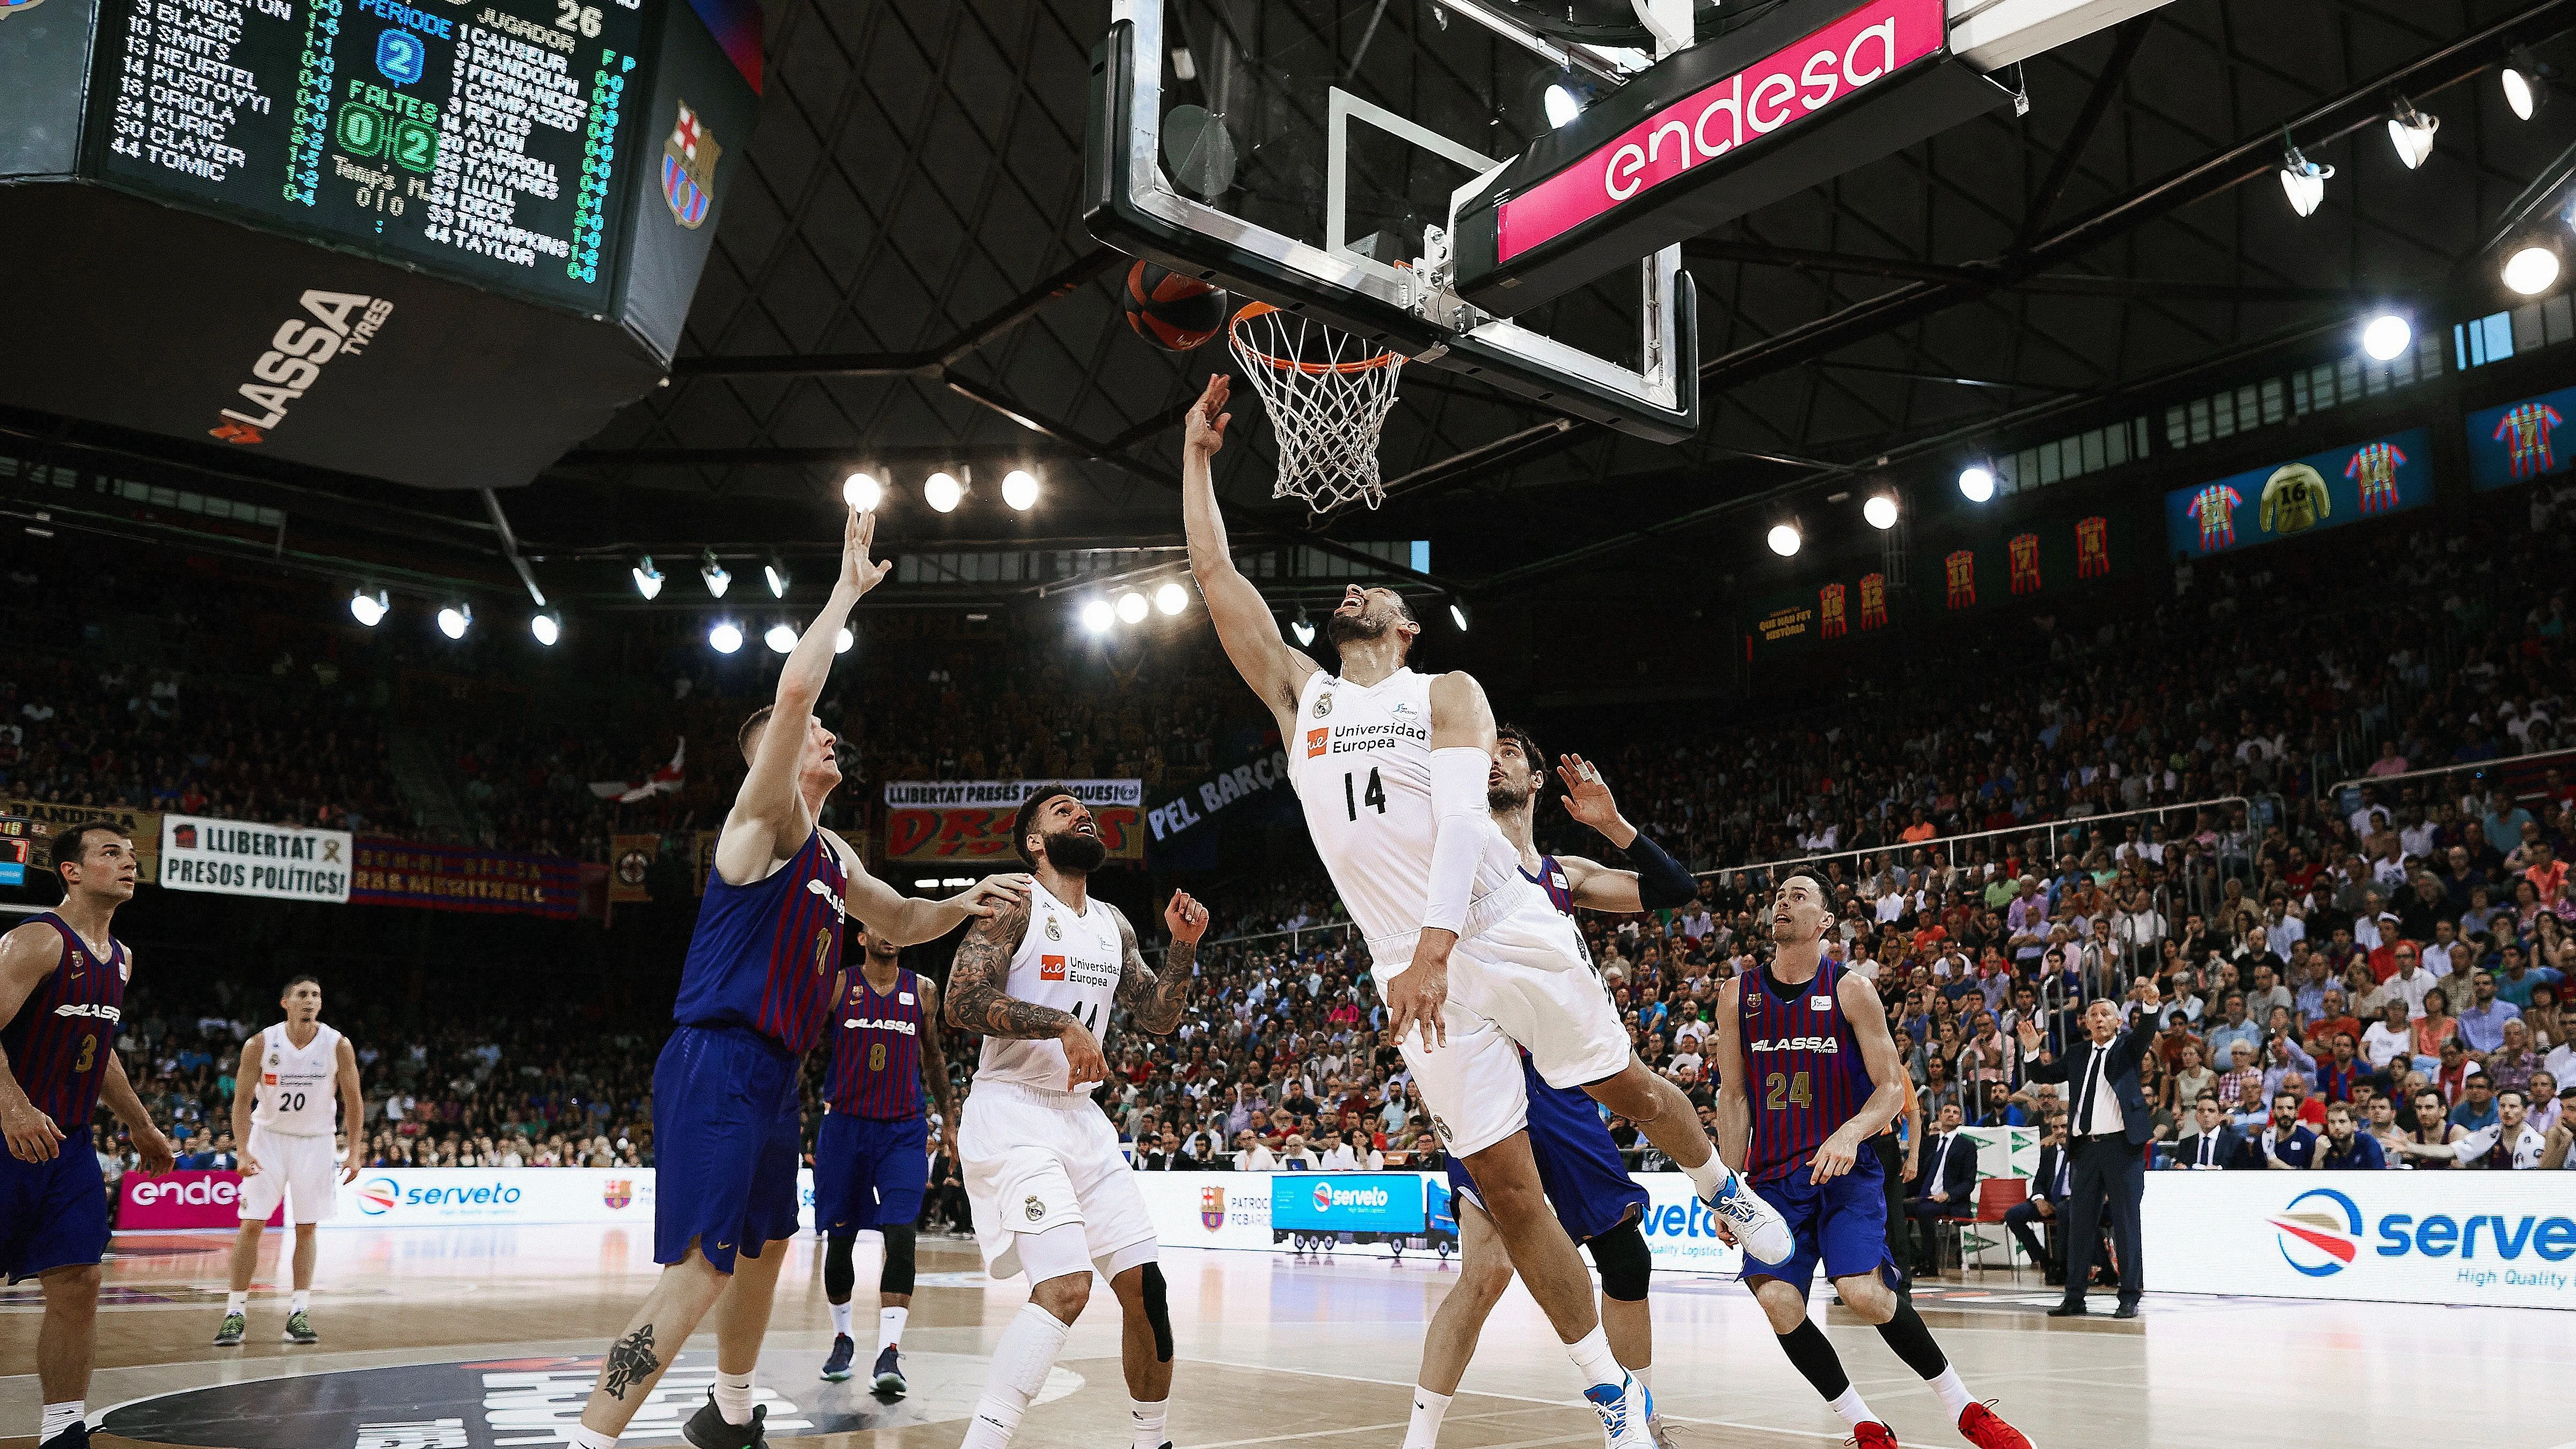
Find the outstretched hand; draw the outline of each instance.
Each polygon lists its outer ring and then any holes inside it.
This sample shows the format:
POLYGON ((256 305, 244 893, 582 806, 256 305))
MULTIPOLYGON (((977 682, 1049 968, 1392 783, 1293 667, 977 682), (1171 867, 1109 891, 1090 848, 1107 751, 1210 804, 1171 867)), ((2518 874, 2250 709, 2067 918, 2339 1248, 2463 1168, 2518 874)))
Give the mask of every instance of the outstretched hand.
POLYGON ((1202 937, 1210 922, 1209 910, 1186 893, 1176 891, 1167 905, 1164 919, 1174 942, 1194 943, 1202 937))
POLYGON ((1566 811, 1578 822, 1606 834, 1620 817, 1613 795, 1597 768, 1577 754, 1561 756, 1557 773, 1564 786, 1566 811))
POLYGON ((853 597, 862 596, 883 580, 891 570, 891 559, 871 563, 870 558, 876 522, 873 511, 863 512, 854 508, 848 511, 837 587, 851 591, 853 597))
POLYGON ((1200 398, 1190 409, 1185 420, 1185 456, 1205 460, 1213 457, 1222 448, 1225 430, 1231 415, 1222 411, 1229 399, 1231 380, 1227 374, 1219 373, 1211 376, 1200 398))

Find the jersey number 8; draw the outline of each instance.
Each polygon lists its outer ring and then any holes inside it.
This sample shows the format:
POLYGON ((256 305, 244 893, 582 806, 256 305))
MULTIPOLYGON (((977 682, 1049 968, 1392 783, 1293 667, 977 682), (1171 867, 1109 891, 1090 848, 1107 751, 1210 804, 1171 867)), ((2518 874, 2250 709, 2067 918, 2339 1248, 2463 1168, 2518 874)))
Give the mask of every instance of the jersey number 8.
POLYGON ((872 1071, 879 1071, 885 1067, 887 1053, 886 1046, 882 1041, 870 1045, 867 1060, 867 1068, 872 1071))

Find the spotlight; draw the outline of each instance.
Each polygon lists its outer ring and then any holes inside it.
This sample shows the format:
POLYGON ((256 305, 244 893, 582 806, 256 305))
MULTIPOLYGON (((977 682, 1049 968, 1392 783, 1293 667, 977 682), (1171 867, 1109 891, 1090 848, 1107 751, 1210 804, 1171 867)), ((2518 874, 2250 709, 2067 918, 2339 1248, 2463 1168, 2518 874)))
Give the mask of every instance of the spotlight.
POLYGON ((2537 62, 2527 45, 2513 48, 2500 74, 2502 89, 2507 103, 2518 119, 2529 120, 2547 104, 2549 93, 2548 70, 2537 62))
POLYGON ((1871 497, 1865 501, 1863 508, 1864 519, 1871 526, 1882 531, 1892 528, 1898 520, 1899 507, 1895 496, 1887 494, 1879 494, 1871 497))
POLYGON ((352 615, 362 626, 373 628, 389 613, 389 598, 382 589, 371 595, 362 590, 354 592, 349 602, 349 608, 352 615))
POLYGON ((955 477, 945 472, 935 472, 923 484, 923 497, 937 512, 946 513, 954 511, 962 500, 964 488, 955 477))
POLYGON ((1312 645, 1316 632, 1302 604, 1290 626, 1291 633, 1301 647, 1312 645))
POLYGON ((2362 348, 2371 358, 2383 362, 2392 361, 2404 353, 2412 341, 2411 326, 2406 317, 2393 313, 2383 313, 2371 318, 2362 332, 2362 348))
POLYGON ((544 610, 531 615, 529 626, 532 636, 541 646, 553 647, 561 638, 561 617, 558 611, 544 610))
POLYGON ((2280 175, 2284 189, 2296 215, 2306 217, 2314 213, 2322 202, 2325 181, 2335 175, 2335 168, 2309 161, 2288 138, 2285 130, 2285 159, 2280 175))
POLYGON ((848 627, 844 626, 837 630, 835 638, 835 654, 847 653, 854 646, 855 636, 848 627))
POLYGON ((1014 510, 1024 512, 1031 510, 1039 499, 1039 481, 1026 470, 1015 470, 1006 475, 1002 485, 1002 492, 1005 503, 1014 510))
POLYGON ((1106 632, 1115 621, 1115 612, 1110 604, 1104 600, 1094 599, 1085 604, 1081 610, 1080 617, 1083 627, 1094 635, 1106 632))
POLYGON ((1119 596, 1115 604, 1115 612, 1118 619, 1131 625, 1142 621, 1147 615, 1149 607, 1146 597, 1140 592, 1131 590, 1119 596))
POLYGON ((764 564, 763 572, 765 583, 774 598, 783 598, 792 581, 782 562, 775 558, 764 564))
POLYGON ((764 634, 764 641, 773 652, 784 655, 792 651, 798 641, 798 633, 791 625, 781 622, 772 625, 764 634))
POLYGON ((470 628, 472 617, 470 605, 462 602, 441 607, 436 617, 437 626, 442 633, 451 640, 461 640, 470 628))
POLYGON ((716 622, 707 635, 710 646, 721 654, 731 655, 740 649, 744 641, 741 629, 730 620, 716 622))
POLYGON ((646 554, 632 571, 633 581, 638 592, 647 601, 655 599, 663 588, 664 576, 655 566, 650 556, 646 554))
POLYGON ((884 489, 875 477, 865 471, 854 471, 844 479, 843 496, 847 506, 863 511, 874 511, 883 499, 884 489))
POLYGON ((704 554, 700 573, 705 586, 712 597, 720 599, 724 596, 732 580, 730 573, 722 567, 712 552, 708 550, 704 554))
POLYGON ((1991 499, 1995 491, 1996 481, 1992 469, 1982 464, 1972 464, 1962 469, 1957 480, 1960 491, 1970 502, 1983 503, 1991 499))
POLYGON ((1543 106, 1551 129, 1562 128, 1580 115, 1583 108, 1581 101, 1569 88, 1560 83, 1551 83, 1544 89, 1543 106))
POLYGON ((2502 280, 2509 289, 2522 296, 2534 296, 2546 290, 2557 280, 2560 270, 2560 262, 2555 252, 2547 246, 2531 245, 2516 251, 2502 268, 2502 280))
POLYGON ((2394 101, 2393 113, 2387 124, 2392 145, 2402 163, 2410 170, 2418 168, 2430 156, 2439 124, 2438 117, 2422 112, 2402 95, 2394 101))
POLYGON ((1800 549, 1802 542, 1800 531, 1794 524, 1783 522, 1772 527, 1766 537, 1768 547, 1776 554, 1783 557, 1794 556, 1800 549))
POLYGON ((1448 611, 1454 625, 1460 633, 1468 632, 1470 622, 1468 613, 1462 602, 1453 599, 1448 606, 1448 611))
POLYGON ((1178 615, 1187 607, 1188 599, 1187 592, 1175 582, 1166 582, 1155 592, 1154 601, 1156 608, 1166 616, 1178 615))

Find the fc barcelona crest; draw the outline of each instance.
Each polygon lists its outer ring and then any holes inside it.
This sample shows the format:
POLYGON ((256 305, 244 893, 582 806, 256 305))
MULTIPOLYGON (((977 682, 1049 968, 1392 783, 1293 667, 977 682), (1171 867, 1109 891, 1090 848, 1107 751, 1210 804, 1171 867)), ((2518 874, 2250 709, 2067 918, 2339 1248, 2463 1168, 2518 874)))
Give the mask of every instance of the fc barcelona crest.
POLYGON ((712 208, 712 181, 722 149, 684 99, 678 103, 674 129, 666 138, 662 163, 662 181, 666 202, 678 224, 687 229, 698 229, 712 208))
POLYGON ((1208 1186, 1202 1188, 1200 1217, 1204 1227, 1211 1232, 1219 1231, 1224 1224, 1226 1215, 1226 1202, 1225 1189, 1221 1186, 1208 1186))
POLYGON ((602 1193, 604 1205, 611 1209, 623 1209, 632 1202, 632 1179, 610 1179, 603 1183, 602 1193))

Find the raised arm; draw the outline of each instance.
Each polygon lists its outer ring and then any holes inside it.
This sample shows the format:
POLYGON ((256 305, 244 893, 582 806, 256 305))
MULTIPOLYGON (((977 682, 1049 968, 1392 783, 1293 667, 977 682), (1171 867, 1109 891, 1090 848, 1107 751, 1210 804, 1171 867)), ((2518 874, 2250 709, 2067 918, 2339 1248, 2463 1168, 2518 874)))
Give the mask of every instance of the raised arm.
POLYGON ((948 981, 947 1021, 965 1031, 1012 1039, 1061 1040, 1071 1069, 1068 1090, 1106 1078, 1107 1068, 1094 1035, 1066 1011, 1012 998, 1006 994, 1010 962, 1029 929, 1030 910, 1024 897, 977 921, 955 952, 948 981))
POLYGON ((1171 938, 1163 972, 1158 975, 1144 961, 1136 932, 1122 911, 1112 906, 1124 944, 1124 965, 1115 997, 1116 1004, 1129 1013, 1139 1029, 1153 1035, 1165 1035, 1177 1029, 1193 978, 1196 946, 1209 922, 1208 910, 1185 893, 1176 891, 1165 909, 1165 919, 1171 938))
POLYGON ((1223 412, 1232 379, 1221 373, 1211 377, 1202 396, 1186 416, 1182 492, 1185 533, 1192 572, 1226 653, 1244 679, 1280 721, 1283 732, 1292 726, 1303 681, 1321 666, 1287 643, 1261 594, 1233 564, 1213 485, 1211 460, 1221 448, 1230 414, 1223 412))
POLYGON ((847 515, 840 567, 831 594, 782 664, 770 720, 754 747, 745 778, 723 826, 716 852, 716 870, 729 884, 749 884, 766 876, 786 851, 800 846, 815 825, 798 783, 799 768, 808 750, 813 708, 820 697, 835 659, 838 633, 858 599, 880 582, 892 565, 869 561, 875 526, 874 514, 852 510, 847 515))
MULTIPOLYGON (((13 1020, 37 987, 60 966, 63 953, 62 938, 49 927, 29 922, 0 935, 0 1025, 13 1020)), ((0 1050, 0 1128, 11 1156, 29 1163, 55 1158, 65 1131, 29 1100, 15 1075, 15 1067, 0 1050)))
POLYGON ((1640 870, 1617 870, 1577 857, 1557 857, 1567 871, 1570 891, 1578 906, 1620 913, 1677 908, 1696 896, 1697 883, 1678 862, 1624 818, 1598 769, 1578 755, 1561 756, 1558 769, 1568 813, 1640 862, 1640 870))

